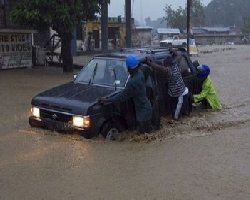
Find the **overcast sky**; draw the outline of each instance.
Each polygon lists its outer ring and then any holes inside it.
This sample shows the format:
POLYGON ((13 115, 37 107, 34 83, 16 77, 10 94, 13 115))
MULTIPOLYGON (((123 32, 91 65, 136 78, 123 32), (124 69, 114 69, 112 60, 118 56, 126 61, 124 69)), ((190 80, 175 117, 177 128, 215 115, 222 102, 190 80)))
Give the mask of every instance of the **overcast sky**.
MULTIPOLYGON (((164 9, 166 4, 171 4, 174 9, 178 8, 180 5, 183 9, 185 7, 187 0, 131 0, 132 4, 132 16, 141 23, 147 17, 151 17, 151 20, 154 20, 160 17, 163 17, 165 13, 164 14, 164 9)), ((125 0, 109 0, 112 2, 109 6, 109 16, 112 17, 116 17, 120 14, 123 18, 124 16, 124 10, 125 0)), ((203 5, 206 6, 212 0, 200 0, 203 5)))

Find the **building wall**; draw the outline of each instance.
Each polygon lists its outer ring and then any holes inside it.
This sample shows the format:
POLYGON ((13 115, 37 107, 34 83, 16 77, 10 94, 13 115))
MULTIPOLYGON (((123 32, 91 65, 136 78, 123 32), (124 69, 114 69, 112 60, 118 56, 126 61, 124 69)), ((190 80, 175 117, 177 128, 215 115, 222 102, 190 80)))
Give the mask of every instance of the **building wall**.
POLYGON ((136 46, 141 47, 150 46, 152 41, 152 36, 151 29, 137 29, 133 32, 132 37, 132 42, 135 43, 131 45, 133 46, 136 46))
POLYGON ((240 34, 235 35, 231 35, 223 34, 225 35, 220 34, 216 35, 212 34, 214 35, 206 34, 208 35, 196 35, 194 36, 196 43, 196 44, 205 45, 209 45, 216 44, 220 45, 225 44, 233 44, 231 43, 238 44, 242 44, 242 40, 244 37, 244 36, 240 34))
MULTIPOLYGON (((125 42, 126 24, 123 22, 113 21, 109 21, 108 25, 109 31, 108 39, 109 43, 109 49, 121 47, 123 47, 125 46, 125 42), (116 47, 114 45, 114 40, 118 40, 116 42, 116 47)), ((93 49, 97 49, 101 48, 101 22, 99 21, 90 21, 92 22, 88 22, 84 23, 82 28, 83 30, 83 34, 82 39, 86 45, 87 47, 88 39, 88 35, 91 34, 92 48, 93 49)))

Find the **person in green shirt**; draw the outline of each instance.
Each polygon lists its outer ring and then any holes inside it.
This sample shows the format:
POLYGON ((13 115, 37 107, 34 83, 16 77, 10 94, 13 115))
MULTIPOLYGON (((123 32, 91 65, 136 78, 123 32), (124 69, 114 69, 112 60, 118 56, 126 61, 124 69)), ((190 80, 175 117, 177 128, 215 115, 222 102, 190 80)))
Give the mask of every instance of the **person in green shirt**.
POLYGON ((208 66, 206 65, 199 65, 197 68, 198 72, 197 77, 202 80, 202 89, 200 93, 198 94, 194 94, 193 97, 193 101, 194 103, 198 103, 201 102, 203 106, 210 108, 215 111, 218 111, 222 109, 222 107, 219 99, 217 96, 217 94, 215 88, 209 75, 210 74, 210 70, 208 66))

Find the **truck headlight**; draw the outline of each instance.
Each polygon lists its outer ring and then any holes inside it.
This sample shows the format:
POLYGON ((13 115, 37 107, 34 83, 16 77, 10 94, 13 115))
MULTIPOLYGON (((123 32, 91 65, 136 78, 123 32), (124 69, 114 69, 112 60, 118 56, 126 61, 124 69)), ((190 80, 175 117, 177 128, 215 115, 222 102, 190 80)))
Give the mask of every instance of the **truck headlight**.
POLYGON ((32 107, 31 110, 32 115, 37 118, 40 118, 40 109, 37 107, 32 107))
POLYGON ((90 126, 90 117, 88 116, 73 116, 73 126, 81 128, 89 128, 90 126))

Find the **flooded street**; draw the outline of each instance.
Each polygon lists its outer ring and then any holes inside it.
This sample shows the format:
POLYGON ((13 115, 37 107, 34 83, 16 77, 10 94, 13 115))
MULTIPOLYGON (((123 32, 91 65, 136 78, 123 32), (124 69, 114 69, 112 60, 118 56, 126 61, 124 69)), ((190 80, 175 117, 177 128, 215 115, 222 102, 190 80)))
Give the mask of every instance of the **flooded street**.
POLYGON ((201 47, 199 57, 192 57, 193 60, 197 59, 200 63, 209 65, 211 69, 211 76, 223 106, 222 112, 213 112, 205 110, 195 110, 190 117, 174 122, 168 118, 162 119, 162 129, 150 135, 138 136, 129 133, 120 141, 105 141, 102 137, 91 140, 87 140, 76 135, 64 135, 46 130, 31 128, 28 123, 31 97, 44 90, 68 81, 72 80, 72 74, 63 74, 59 68, 43 67, 32 69, 19 69, 0 71, 0 200, 16 200, 79 199, 90 200, 109 199, 139 200, 143 199, 158 200, 250 200, 250 94, 249 90, 250 80, 250 71, 249 67, 250 57, 250 46, 231 46, 217 46, 201 47))

